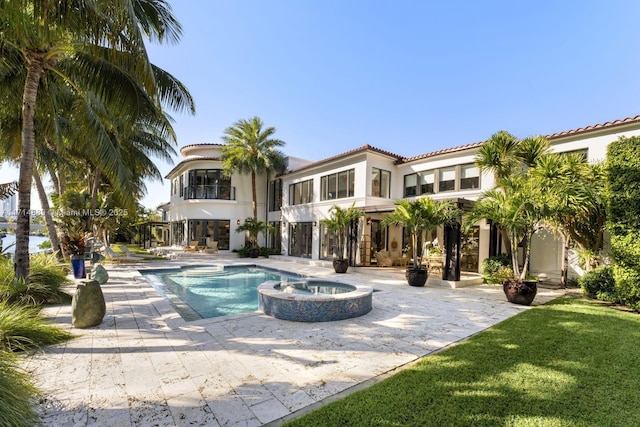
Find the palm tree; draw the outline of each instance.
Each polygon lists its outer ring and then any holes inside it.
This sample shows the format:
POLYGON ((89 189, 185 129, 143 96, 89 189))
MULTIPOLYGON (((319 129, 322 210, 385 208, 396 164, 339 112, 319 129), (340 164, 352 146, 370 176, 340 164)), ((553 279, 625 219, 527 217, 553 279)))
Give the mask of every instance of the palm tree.
MULTIPOLYGON (((481 172, 488 171, 494 173, 495 188, 502 190, 505 180, 534 166, 539 158, 550 151, 548 140, 540 135, 520 140, 508 132, 503 130, 495 133, 480 147, 474 162, 481 172)), ((508 233, 504 228, 501 223, 497 223, 503 242, 505 242, 507 253, 511 255, 512 244, 508 233)))
MULTIPOLYGON (((0 66, 0 76, 16 73, 25 65, 24 90, 22 96, 22 122, 19 185, 19 200, 15 250, 16 277, 29 277, 29 255, 28 251, 31 189, 35 149, 35 119, 38 91, 44 75, 59 78, 81 95, 91 93, 109 105, 119 105, 119 113, 124 115, 134 112, 140 100, 138 91, 131 90, 132 80, 128 78, 113 78, 126 70, 128 77, 134 76, 134 86, 144 87, 146 96, 159 105, 162 99, 168 99, 173 95, 160 90, 144 46, 144 35, 158 41, 176 41, 181 30, 165 0, 114 0, 108 3, 86 0, 74 0, 66 2, 52 2, 41 0, 14 0, 0 3, 0 53, 4 60, 0 66)), ((175 98, 170 100, 170 107, 179 106, 183 99, 175 98)))
POLYGON ((528 171, 501 180, 502 186, 485 192, 477 200, 472 210, 465 218, 466 224, 472 224, 482 219, 489 219, 502 225, 510 243, 510 249, 514 278, 526 279, 530 258, 530 244, 533 234, 542 228, 542 221, 550 215, 545 192, 532 177, 528 171), (524 266, 520 269, 517 256, 517 250, 520 242, 522 242, 524 255, 524 266))
POLYGON ((413 257, 413 269, 421 269, 418 254, 418 238, 426 232, 430 232, 438 226, 457 219, 461 215, 455 204, 449 201, 435 201, 428 197, 424 197, 413 200, 404 199, 395 201, 395 210, 383 219, 382 223, 385 227, 392 224, 397 225, 404 226, 411 236, 411 241, 413 257))
MULTIPOLYGON (((605 221, 604 208, 604 201, 602 195, 604 180, 593 179, 598 170, 586 162, 582 154, 551 154, 542 157, 531 171, 532 178, 536 181, 536 185, 548 193, 549 215, 544 222, 561 236, 562 248, 561 286, 566 287, 568 278, 568 253, 571 242, 575 241, 585 253, 591 253, 598 250, 602 242, 605 221)), ((591 264, 588 259, 587 265, 591 264)))
POLYGON ((236 170, 242 174, 251 174, 253 217, 257 220, 257 199, 256 176, 261 173, 280 173, 285 170, 286 164, 284 155, 278 148, 283 147, 285 143, 278 139, 271 138, 276 130, 273 126, 263 129, 264 124, 260 118, 256 116, 248 120, 241 119, 225 130, 222 139, 226 143, 222 148, 222 154, 221 158, 225 172, 229 175, 236 170))
POLYGON ((236 228, 236 232, 247 232, 252 249, 258 248, 258 237, 259 233, 265 233, 269 231, 273 231, 274 227, 261 220, 256 220, 252 217, 248 217, 243 224, 236 228))
POLYGON ((329 233, 335 233, 337 241, 335 254, 338 260, 345 260, 346 242, 348 238, 348 231, 353 221, 357 220, 364 216, 364 212, 361 208, 356 208, 355 203, 346 209, 334 204, 329 211, 331 218, 323 219, 319 222, 324 225, 329 233))

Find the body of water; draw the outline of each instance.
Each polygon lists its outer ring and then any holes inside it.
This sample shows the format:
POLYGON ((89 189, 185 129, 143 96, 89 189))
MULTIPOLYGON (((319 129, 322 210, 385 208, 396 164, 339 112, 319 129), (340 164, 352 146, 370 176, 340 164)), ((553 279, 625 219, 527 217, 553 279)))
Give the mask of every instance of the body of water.
MULTIPOLYGON (((32 253, 42 252, 44 251, 37 246, 48 239, 48 237, 40 236, 30 236, 29 243, 29 252, 32 253)), ((6 237, 2 238, 2 247, 3 249, 14 243, 15 243, 15 235, 11 234, 7 234, 6 237)), ((15 246, 11 246, 6 252, 13 254, 15 253, 15 246)))
POLYGON ((298 274, 246 266, 227 267, 223 270, 216 268, 186 268, 178 271, 150 272, 141 272, 158 291, 168 298, 178 313, 187 321, 235 314, 253 312, 258 310, 258 286, 266 281, 275 280, 300 280, 302 276, 298 274))

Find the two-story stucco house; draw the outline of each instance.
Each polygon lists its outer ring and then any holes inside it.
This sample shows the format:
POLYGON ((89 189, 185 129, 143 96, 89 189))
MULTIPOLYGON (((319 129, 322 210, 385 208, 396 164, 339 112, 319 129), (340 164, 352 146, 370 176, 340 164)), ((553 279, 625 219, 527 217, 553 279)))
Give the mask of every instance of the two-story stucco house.
MULTIPOLYGON (((409 240, 401 227, 382 227, 381 221, 394 207, 394 200, 428 196, 437 200, 446 199, 454 201, 463 209, 469 208, 482 192, 493 187, 494 179, 490 173, 480 173, 473 162, 482 141, 466 145, 408 157, 392 153, 367 145, 316 162, 308 162, 290 157, 288 172, 276 177, 259 176, 258 209, 260 218, 269 222, 277 230, 262 241, 263 245, 280 249, 283 255, 316 259, 332 259, 334 239, 321 224, 321 220, 328 217, 330 208, 335 204, 345 208, 354 205, 364 210, 366 216, 353 227, 349 251, 352 265, 375 265, 374 252, 385 249, 398 261, 409 240)), ((171 181, 171 198, 167 210, 172 244, 181 245, 192 240, 216 239, 221 250, 232 250, 245 244, 245 236, 235 233, 235 229, 246 217, 251 216, 251 189, 248 175, 223 176, 219 158, 221 145, 216 144, 187 145, 181 149, 183 160, 165 177, 171 181)), ((590 163, 605 160, 607 145, 621 136, 640 136, 640 116, 547 135, 554 152, 582 152, 590 163)), ((469 234, 460 236, 459 271, 478 272, 483 259, 502 250, 496 226, 481 220, 469 234)), ((542 233, 532 244, 531 273, 543 273, 552 278, 558 277, 561 263, 559 243, 548 233, 542 233)), ((444 231, 441 227, 431 236, 425 236, 424 243, 443 243, 444 231)))

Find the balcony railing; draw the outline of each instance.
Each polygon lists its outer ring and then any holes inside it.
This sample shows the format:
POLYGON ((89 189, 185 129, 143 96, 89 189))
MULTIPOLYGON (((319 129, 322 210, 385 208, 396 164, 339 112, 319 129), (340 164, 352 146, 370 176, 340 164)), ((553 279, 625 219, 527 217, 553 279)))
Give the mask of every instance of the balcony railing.
POLYGON ((224 185, 193 185, 195 186, 185 187, 184 192, 184 200, 195 199, 206 199, 229 200, 235 200, 235 187, 224 185))

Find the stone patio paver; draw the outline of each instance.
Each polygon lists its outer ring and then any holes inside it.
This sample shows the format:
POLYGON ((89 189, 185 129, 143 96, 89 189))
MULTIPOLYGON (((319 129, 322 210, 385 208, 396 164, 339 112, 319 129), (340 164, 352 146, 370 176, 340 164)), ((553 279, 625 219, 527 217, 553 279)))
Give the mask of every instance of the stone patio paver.
MULTIPOLYGON (((107 305, 107 313, 101 325, 87 330, 71 327, 71 305, 48 307, 43 312, 56 323, 76 334, 77 338, 24 359, 25 366, 44 395, 37 408, 45 426, 246 426, 277 425, 322 403, 379 380, 395 370, 485 329, 528 308, 507 303, 500 287, 483 285, 459 289, 437 287, 411 288, 397 271, 353 268, 345 275, 335 274, 331 267, 273 259, 255 259, 256 264, 329 278, 346 283, 367 284, 377 290, 373 296, 373 310, 365 316, 336 322, 306 323, 290 322, 255 313, 185 322, 172 307, 138 272, 139 266, 108 266, 110 281, 102 285, 107 305)), ((247 260, 194 257, 162 262, 145 263, 144 269, 208 263, 222 264, 247 263, 247 260)), ((534 304, 541 304, 562 295, 563 291, 540 288, 534 304)))

